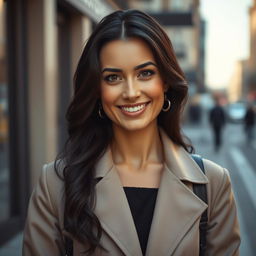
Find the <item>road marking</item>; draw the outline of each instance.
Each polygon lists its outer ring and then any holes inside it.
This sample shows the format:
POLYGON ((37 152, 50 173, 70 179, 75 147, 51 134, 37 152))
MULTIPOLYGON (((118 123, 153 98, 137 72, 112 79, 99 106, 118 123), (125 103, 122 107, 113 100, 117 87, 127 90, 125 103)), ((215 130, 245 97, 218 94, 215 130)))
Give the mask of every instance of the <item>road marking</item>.
POLYGON ((248 160, 246 159, 242 153, 238 148, 234 147, 235 148, 231 148, 230 153, 235 163, 237 168, 239 169, 238 173, 243 181, 246 187, 247 191, 248 192, 254 207, 256 209, 255 189, 256 179, 256 174, 253 168, 250 164, 248 160))
MULTIPOLYGON (((237 148, 231 148, 230 153, 230 154, 234 161, 238 169, 238 174, 243 181, 251 198, 252 202, 255 208, 256 201, 255 203, 255 192, 253 188, 254 188, 256 180, 256 175, 252 167, 248 161, 244 156, 241 151, 237 148)), ((241 209, 238 199, 237 201, 237 208, 240 227, 241 240, 240 251, 241 255, 244 255, 253 256, 254 254, 249 243, 250 240, 248 232, 245 231, 245 221, 242 217, 242 207, 241 209)), ((237 198, 236 191, 237 190, 234 190, 235 198, 237 198)))

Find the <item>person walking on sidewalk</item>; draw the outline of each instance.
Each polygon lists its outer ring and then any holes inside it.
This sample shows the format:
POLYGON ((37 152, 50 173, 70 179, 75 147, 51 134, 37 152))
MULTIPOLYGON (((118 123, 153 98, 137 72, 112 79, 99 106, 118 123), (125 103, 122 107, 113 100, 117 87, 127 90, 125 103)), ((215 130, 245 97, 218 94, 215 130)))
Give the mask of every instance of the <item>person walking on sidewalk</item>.
POLYGON ((222 107, 218 98, 216 98, 215 101, 215 106, 210 110, 209 117, 209 121, 211 125, 213 133, 214 140, 214 144, 215 152, 218 152, 222 144, 222 133, 226 120, 225 113, 222 107))
POLYGON ((170 39, 162 27, 150 16, 138 10, 119 10, 105 17, 97 26, 88 40, 78 64, 74 79, 74 95, 67 112, 68 130, 69 137, 61 155, 54 162, 45 164, 40 178, 31 197, 24 231, 23 256, 92 255, 99 256, 166 256, 196 255, 239 256, 240 235, 235 202, 232 190, 229 173, 226 169, 206 159, 202 160, 204 173, 191 155, 193 147, 187 143, 181 132, 181 116, 188 94, 188 86, 184 74, 177 61, 170 39), (207 190, 205 201, 192 190, 199 185, 207 190), (203 218, 207 208, 207 215, 203 218))
POLYGON ((255 123, 255 112, 252 105, 249 105, 246 111, 246 113, 244 119, 244 126, 247 139, 247 143, 248 141, 249 145, 252 141, 254 137, 253 131, 255 123))

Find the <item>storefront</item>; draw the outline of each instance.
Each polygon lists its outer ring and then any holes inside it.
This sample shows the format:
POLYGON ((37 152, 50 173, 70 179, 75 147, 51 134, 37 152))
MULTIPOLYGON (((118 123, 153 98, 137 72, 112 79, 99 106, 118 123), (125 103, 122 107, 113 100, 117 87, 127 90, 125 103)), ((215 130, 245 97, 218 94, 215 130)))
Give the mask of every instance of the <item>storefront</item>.
POLYGON ((40 174, 42 165, 53 160, 65 141, 66 135, 64 115, 72 93, 72 79, 75 68, 83 47, 95 24, 104 16, 117 8, 127 8, 116 1, 90 0, 15 0, 0 0, 0 235, 0 245, 6 241, 23 228, 30 193, 40 174))
POLYGON ((0 94, 0 191, 0 242, 2 243, 9 238, 21 228, 24 220, 29 191, 29 148, 28 144, 29 138, 28 122, 27 77, 27 61, 26 54, 27 50, 26 39, 26 21, 25 9, 19 0, 14 2, 0 0, 0 94))

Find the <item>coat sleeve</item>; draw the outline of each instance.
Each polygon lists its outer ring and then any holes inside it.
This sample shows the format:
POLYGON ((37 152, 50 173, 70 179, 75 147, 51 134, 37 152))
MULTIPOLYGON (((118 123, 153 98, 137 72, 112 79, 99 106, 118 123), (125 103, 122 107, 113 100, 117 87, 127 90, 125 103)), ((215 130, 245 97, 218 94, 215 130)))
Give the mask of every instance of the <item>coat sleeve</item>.
POLYGON ((215 188, 214 198, 210 199, 212 200, 210 209, 209 214, 209 222, 207 233, 207 251, 206 255, 213 256, 217 255, 234 256, 238 256, 239 254, 240 237, 239 230, 236 207, 231 185, 229 174, 227 170, 222 168, 222 176, 219 183, 215 188))
MULTIPOLYGON (((24 231, 23 238, 23 256, 44 256, 46 255, 51 256, 64 255, 64 244, 60 226, 60 222, 58 216, 56 208, 53 204, 52 195, 50 194, 49 185, 47 166, 48 165, 44 165, 40 179, 33 192, 30 199, 27 218, 24 231)), ((51 185, 53 184, 51 179, 51 185)))

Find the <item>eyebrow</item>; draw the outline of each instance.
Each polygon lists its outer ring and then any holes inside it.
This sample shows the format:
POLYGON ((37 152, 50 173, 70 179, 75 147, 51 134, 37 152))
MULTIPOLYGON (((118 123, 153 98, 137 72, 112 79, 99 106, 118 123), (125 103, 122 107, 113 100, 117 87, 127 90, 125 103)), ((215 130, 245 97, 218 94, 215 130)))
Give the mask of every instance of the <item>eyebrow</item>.
MULTIPOLYGON (((156 64, 150 61, 148 62, 146 62, 137 66, 135 66, 134 70, 138 70, 147 66, 152 65, 156 67, 157 67, 156 64)), ((107 72, 105 71, 112 72, 122 72, 122 69, 114 68, 104 68, 102 71, 102 73, 107 72)))

